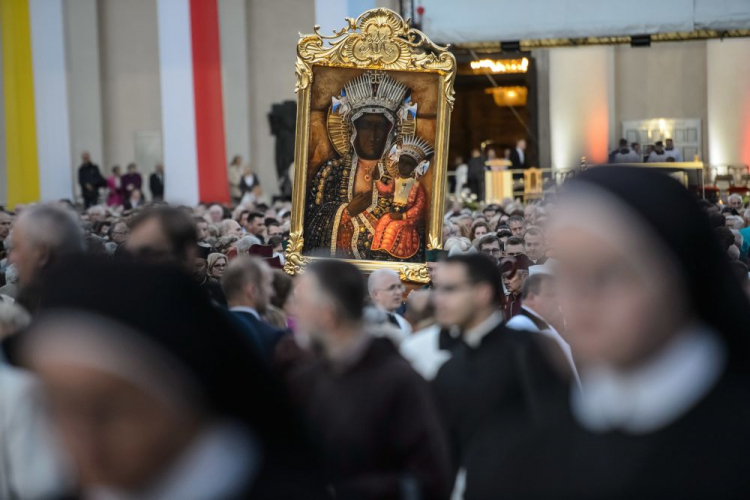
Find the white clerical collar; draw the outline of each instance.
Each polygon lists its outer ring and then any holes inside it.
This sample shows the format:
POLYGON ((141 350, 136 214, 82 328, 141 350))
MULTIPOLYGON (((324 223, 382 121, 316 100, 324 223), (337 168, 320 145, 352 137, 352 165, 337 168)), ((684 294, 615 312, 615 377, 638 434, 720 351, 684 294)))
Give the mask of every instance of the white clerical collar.
POLYGON ((234 306, 230 308, 230 311, 235 312, 243 312, 248 313, 260 320, 261 318, 259 314, 256 309, 253 308, 248 306, 234 306))
POLYGON ((260 468, 260 451, 250 432, 236 424, 222 423, 214 426, 201 434, 182 456, 162 476, 157 483, 146 491, 134 494, 101 488, 93 488, 85 497, 94 500, 183 500, 189 498, 198 498, 208 500, 233 498, 241 494, 243 488, 250 484, 260 468))
POLYGON ((571 392, 571 404, 574 417, 586 429, 596 432, 619 430, 632 434, 643 434, 655 431, 667 426, 686 413, 707 395, 722 375, 726 362, 726 349, 716 334, 705 328, 693 328, 679 335, 650 360, 629 372, 619 372, 607 367, 588 368, 581 371, 582 392, 576 391, 571 392))
POLYGON ((470 347, 475 348, 479 346, 483 338, 503 322, 503 316, 499 311, 495 311, 482 322, 474 327, 464 332, 463 339, 470 347))

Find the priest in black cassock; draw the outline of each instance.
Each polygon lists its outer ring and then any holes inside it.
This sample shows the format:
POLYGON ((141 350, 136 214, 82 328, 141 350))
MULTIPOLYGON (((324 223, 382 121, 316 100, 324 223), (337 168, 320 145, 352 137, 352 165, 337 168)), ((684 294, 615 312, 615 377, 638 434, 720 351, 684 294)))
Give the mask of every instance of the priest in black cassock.
POLYGON ((728 259, 714 239, 708 219, 684 187, 660 172, 622 167, 590 169, 566 186, 551 236, 559 263, 558 282, 562 308, 566 316, 567 338, 576 357, 583 391, 570 393, 570 414, 544 430, 534 429, 508 449, 487 449, 478 493, 470 498, 566 498, 666 499, 747 498, 750 487, 747 465, 750 461, 750 336, 750 306, 730 268, 728 259), (492 476, 498 470, 504 471, 501 479, 492 476))
MULTIPOLYGON (((437 320, 442 326, 458 328, 461 332, 461 338, 453 342, 447 330, 441 333, 443 347, 452 350, 452 357, 441 368, 433 382, 441 413, 449 434, 454 470, 464 469, 466 473, 466 499, 473 493, 478 469, 483 469, 485 446, 502 449, 514 441, 517 434, 527 428, 554 422, 564 410, 565 385, 562 376, 553 369, 549 355, 560 350, 544 336, 511 330, 504 326, 501 305, 503 296, 500 273, 494 261, 483 255, 476 254, 450 257, 436 270, 434 281, 434 300, 437 320)), ((485 472, 496 478, 501 471, 485 472)))
POLYGON ((324 260, 313 263, 297 280, 295 289, 297 330, 296 334, 300 341, 308 340, 320 355, 318 360, 299 368, 290 377, 291 389, 307 415, 324 453, 325 480, 334 499, 396 499, 400 498, 447 499, 450 493, 451 478, 447 446, 428 384, 398 353, 390 338, 372 336, 363 326, 363 308, 367 291, 364 278, 356 267, 343 261, 324 260))

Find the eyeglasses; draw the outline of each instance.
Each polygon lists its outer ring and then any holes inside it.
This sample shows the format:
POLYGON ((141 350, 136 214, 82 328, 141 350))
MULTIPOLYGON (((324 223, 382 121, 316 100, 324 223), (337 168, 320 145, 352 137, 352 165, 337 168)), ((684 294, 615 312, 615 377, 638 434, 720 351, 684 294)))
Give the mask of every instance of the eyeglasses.
POLYGON ((486 254, 491 254, 493 255, 501 253, 501 249, 497 248, 483 248, 481 251, 486 254))
POLYGON ((225 264, 220 264, 218 263, 214 265, 213 268, 218 269, 224 269, 228 266, 225 264))

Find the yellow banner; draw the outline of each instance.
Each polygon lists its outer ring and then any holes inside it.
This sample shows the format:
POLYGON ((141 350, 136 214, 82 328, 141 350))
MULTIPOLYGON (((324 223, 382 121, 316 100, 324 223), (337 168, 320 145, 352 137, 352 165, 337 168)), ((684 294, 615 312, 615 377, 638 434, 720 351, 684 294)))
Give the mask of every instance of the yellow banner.
POLYGON ((16 205, 37 201, 40 196, 35 118, 31 39, 29 5, 28 0, 0 0, 0 24, 2 35, 3 81, 6 131, 7 189, 8 206, 12 208, 16 205))

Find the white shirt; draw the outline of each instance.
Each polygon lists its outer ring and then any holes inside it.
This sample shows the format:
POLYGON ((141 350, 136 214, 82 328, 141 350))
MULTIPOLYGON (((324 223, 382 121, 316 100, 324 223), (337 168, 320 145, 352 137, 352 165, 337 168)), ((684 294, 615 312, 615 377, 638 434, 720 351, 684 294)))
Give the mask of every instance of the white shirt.
POLYGON ((446 350, 441 350, 439 346, 440 333, 441 329, 439 325, 433 325, 417 332, 409 336, 402 341, 399 347, 401 355, 411 364, 412 368, 427 380, 432 380, 437 374, 441 366, 450 359, 451 355, 450 351, 446 350))
POLYGON ((229 309, 230 311, 235 312, 243 312, 251 314, 259 320, 261 320, 261 318, 259 314, 255 309, 248 306, 234 306, 229 309))
POLYGON ((481 343, 482 339, 499 325, 503 322, 503 316, 499 311, 495 311, 481 323, 463 333, 463 339, 467 345, 473 348, 477 348, 481 343))
POLYGON ((516 150, 518 154, 521 165, 523 165, 525 161, 525 154, 524 150, 520 149, 521 148, 516 148, 516 150))
POLYGON ((622 153, 619 149, 614 155, 613 163, 641 163, 642 159, 639 154, 632 150, 633 149, 628 149, 626 153, 622 153))
POLYGON ((677 336, 657 354, 634 369, 624 372, 605 366, 584 368, 581 372, 582 392, 571 392, 571 409, 576 420, 585 428, 594 432, 604 432, 616 429, 632 434, 646 434, 666 427, 686 413, 701 401, 719 380, 726 364, 726 348, 716 334, 704 328, 695 327, 677 336))
POLYGON ((665 149, 665 153, 667 157, 671 157, 674 158, 675 162, 682 162, 683 158, 681 152, 676 148, 670 149, 672 150, 665 149))
POLYGON ((657 153, 656 151, 652 151, 649 155, 647 159, 647 162, 666 162, 667 156, 666 151, 661 154, 657 153))
POLYGON ((540 330, 532 320, 524 315, 518 314, 505 324, 507 327, 514 330, 536 332, 540 333, 550 338, 555 341, 563 352, 576 381, 580 387, 579 377, 577 371, 573 358, 571 349, 569 345, 563 338, 556 329, 537 313, 530 308, 522 305, 521 308, 538 319, 547 323, 549 329, 540 330))

